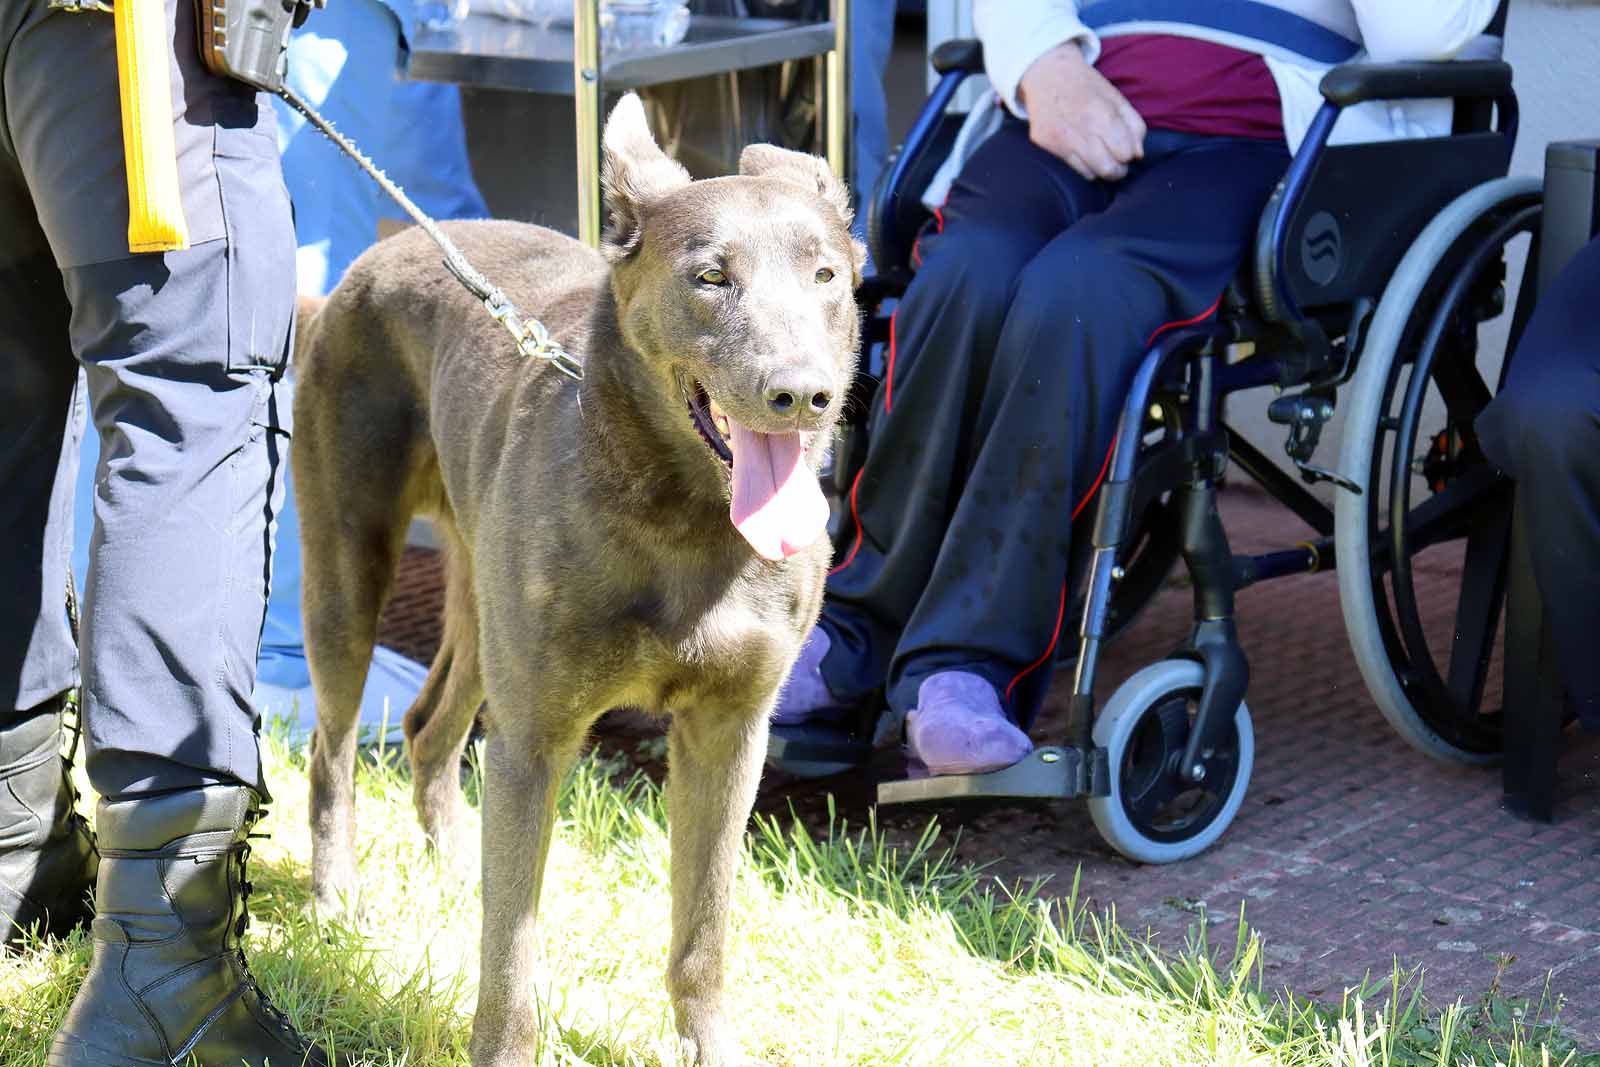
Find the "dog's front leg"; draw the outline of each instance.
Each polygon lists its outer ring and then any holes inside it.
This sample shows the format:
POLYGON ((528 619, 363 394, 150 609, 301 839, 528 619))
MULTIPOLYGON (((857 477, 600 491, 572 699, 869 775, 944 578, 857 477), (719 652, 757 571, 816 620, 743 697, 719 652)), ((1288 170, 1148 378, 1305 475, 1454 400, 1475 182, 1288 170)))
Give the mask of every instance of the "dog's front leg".
POLYGON ((480 985, 471 1039, 472 1067, 527 1067, 537 1062, 535 924, 538 901, 553 827, 559 785, 576 752, 577 742, 532 744, 516 733, 509 737, 492 724, 485 741, 482 837, 483 908, 480 985))
POLYGON ((667 980, 685 1060, 701 1067, 723 1067, 738 1060, 723 1008, 724 955, 731 888, 742 840, 759 781, 767 740, 768 708, 764 703, 759 713, 716 711, 679 712, 670 729, 668 795, 671 847, 672 938, 667 980))

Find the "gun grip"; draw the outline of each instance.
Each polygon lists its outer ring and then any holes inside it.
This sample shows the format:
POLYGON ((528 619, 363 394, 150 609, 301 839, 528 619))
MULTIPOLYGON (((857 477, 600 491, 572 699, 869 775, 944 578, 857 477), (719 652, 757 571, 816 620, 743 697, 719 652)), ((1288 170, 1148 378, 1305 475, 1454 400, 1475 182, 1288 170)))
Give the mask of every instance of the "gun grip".
POLYGON ((278 92, 283 86, 289 33, 293 24, 294 4, 292 0, 195 0, 199 47, 203 64, 214 74, 236 79, 268 92, 278 92))

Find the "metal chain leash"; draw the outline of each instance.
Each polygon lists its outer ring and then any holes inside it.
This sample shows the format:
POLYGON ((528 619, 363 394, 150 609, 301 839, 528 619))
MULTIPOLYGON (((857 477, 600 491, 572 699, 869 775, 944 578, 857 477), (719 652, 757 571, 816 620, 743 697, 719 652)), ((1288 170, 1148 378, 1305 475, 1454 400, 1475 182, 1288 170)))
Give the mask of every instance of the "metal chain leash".
POLYGON ((487 309, 512 337, 522 356, 550 363, 561 373, 575 380, 583 378, 582 364, 551 337, 545 326, 536 318, 524 317, 506 295, 476 270, 457 246, 442 232, 437 223, 418 207, 401 188, 287 84, 276 91, 343 152, 355 161, 435 242, 444 254, 444 265, 487 309))

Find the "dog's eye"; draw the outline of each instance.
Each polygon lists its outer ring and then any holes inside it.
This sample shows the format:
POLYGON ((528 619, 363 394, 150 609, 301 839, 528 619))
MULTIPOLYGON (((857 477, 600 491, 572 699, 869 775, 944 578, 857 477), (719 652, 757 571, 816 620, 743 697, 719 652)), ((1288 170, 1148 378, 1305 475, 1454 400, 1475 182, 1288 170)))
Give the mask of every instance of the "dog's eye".
POLYGON ((728 280, 724 272, 716 269, 709 269, 700 273, 697 277, 697 281, 707 285, 720 287, 727 284, 728 280))
POLYGON ((818 284, 825 284, 833 279, 834 273, 831 269, 825 267, 816 271, 815 280, 818 284))

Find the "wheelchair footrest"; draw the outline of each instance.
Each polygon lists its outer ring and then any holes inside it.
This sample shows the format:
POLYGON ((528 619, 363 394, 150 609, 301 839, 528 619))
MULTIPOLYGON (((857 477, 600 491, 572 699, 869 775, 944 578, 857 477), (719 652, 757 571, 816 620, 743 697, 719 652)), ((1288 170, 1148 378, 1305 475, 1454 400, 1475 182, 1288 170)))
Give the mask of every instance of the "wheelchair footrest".
POLYGON ((799 777, 820 777, 844 772, 867 763, 873 752, 870 742, 839 727, 817 724, 772 725, 769 731, 767 763, 799 777))
POLYGON ((924 802, 943 802, 970 799, 1066 799, 1084 796, 1090 792, 1089 767, 1083 752, 1073 747, 1040 747, 1012 766, 981 774, 932 776, 880 783, 877 789, 877 802, 882 805, 924 802))

